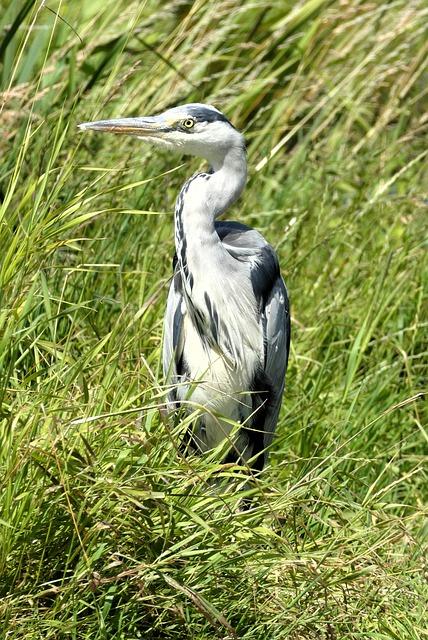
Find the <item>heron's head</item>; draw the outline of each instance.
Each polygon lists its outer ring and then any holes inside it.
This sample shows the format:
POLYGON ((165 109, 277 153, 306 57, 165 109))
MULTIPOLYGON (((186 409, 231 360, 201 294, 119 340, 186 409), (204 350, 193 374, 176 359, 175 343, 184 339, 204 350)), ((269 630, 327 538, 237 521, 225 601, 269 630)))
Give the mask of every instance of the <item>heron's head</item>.
POLYGON ((243 137, 220 111, 211 105, 193 103, 172 108, 156 116, 113 119, 82 123, 78 127, 83 130, 91 129, 97 131, 131 135, 159 146, 165 147, 183 154, 195 155, 206 159, 214 165, 221 161, 230 149, 236 148, 242 151, 246 148, 243 137))

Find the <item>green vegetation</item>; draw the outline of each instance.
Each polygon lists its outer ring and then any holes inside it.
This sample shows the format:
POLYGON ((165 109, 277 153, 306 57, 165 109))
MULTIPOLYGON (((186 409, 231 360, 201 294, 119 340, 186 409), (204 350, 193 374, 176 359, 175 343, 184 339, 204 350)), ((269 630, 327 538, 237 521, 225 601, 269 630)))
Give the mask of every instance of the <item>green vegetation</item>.
POLYGON ((381 2, 314 0, 237 0, 74 2, 12 0, 0 12, 0 637, 9 640, 98 640, 243 638, 254 640, 342 639, 417 640, 427 638, 427 434, 423 400, 427 369, 427 128, 427 6, 424 0, 381 2), (228 216, 258 227, 276 247, 292 299, 293 339, 285 400, 267 471, 248 488, 245 470, 219 466, 220 456, 183 459, 176 448, 186 425, 164 421, 159 412, 164 396, 160 363, 162 319, 173 253, 173 204, 181 183, 199 166, 197 160, 174 158, 134 140, 78 133, 76 123, 89 119, 151 113, 188 101, 210 102, 222 109, 247 136, 250 174, 245 194, 228 216), (246 494, 253 495, 252 509, 241 513, 238 502, 246 494))

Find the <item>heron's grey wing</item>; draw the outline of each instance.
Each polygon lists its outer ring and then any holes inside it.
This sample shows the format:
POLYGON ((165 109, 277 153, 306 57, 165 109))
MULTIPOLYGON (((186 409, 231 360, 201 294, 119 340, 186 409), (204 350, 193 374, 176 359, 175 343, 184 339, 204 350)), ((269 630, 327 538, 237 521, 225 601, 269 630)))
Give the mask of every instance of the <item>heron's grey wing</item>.
POLYGON ((259 252, 251 267, 251 276, 254 292, 259 305, 261 328, 263 332, 264 355, 263 370, 256 372, 254 383, 254 395, 253 404, 254 414, 252 425, 253 456, 260 453, 253 466, 261 470, 267 457, 266 449, 271 444, 276 426, 281 405, 285 382, 285 376, 288 360, 290 340, 290 319, 288 294, 283 280, 280 275, 277 257, 271 246, 266 244, 259 252))
POLYGON ((265 357, 264 370, 271 387, 272 393, 265 417, 264 436, 264 447, 270 446, 278 419, 285 383, 285 377, 288 361, 291 335, 289 301, 287 290, 283 279, 278 276, 262 310, 262 322, 264 334, 264 345, 265 357))
MULTIPOLYGON (((164 324, 163 351, 163 366, 164 376, 168 384, 175 384, 180 381, 180 377, 183 373, 183 334, 182 330, 184 305, 180 273, 176 271, 171 282, 168 296, 164 324)), ((172 388, 168 396, 169 402, 176 402, 177 400, 174 388, 172 388)))
MULTIPOLYGON (((216 227, 217 233, 230 254, 239 260, 250 264, 250 275, 255 296, 259 306, 260 324, 263 332, 264 358, 261 371, 256 372, 253 384, 253 420, 248 436, 253 445, 253 456, 262 451, 271 444, 277 422, 283 394, 290 344, 290 318, 288 294, 283 280, 280 275, 277 257, 274 250, 257 231, 238 222, 217 222, 216 227)), ((259 455, 255 468, 262 468, 266 455, 259 455)))

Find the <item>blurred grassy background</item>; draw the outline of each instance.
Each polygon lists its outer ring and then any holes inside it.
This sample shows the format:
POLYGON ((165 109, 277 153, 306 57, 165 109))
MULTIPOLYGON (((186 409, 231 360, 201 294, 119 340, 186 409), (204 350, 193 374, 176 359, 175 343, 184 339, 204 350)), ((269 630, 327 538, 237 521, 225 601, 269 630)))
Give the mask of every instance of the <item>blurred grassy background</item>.
POLYGON ((427 5, 423 0, 382 2, 351 0, 252 1, 72 2, 17 0, 0 5, 0 634, 7 639, 262 638, 277 639, 426 639, 427 445, 426 416, 427 300, 427 5), (254 496, 253 508, 242 514, 238 509, 245 473, 218 465, 219 456, 182 460, 176 447, 185 426, 162 422, 158 409, 164 394, 160 365, 162 318, 173 253, 173 204, 181 183, 199 166, 197 160, 174 158, 131 139, 78 134, 76 123, 100 117, 150 114, 186 101, 211 102, 224 111, 247 138, 250 175, 245 195, 227 216, 258 227, 277 249, 292 299, 293 339, 285 400, 267 471, 248 492, 254 496), (209 480, 214 474, 220 486, 215 494, 209 480))

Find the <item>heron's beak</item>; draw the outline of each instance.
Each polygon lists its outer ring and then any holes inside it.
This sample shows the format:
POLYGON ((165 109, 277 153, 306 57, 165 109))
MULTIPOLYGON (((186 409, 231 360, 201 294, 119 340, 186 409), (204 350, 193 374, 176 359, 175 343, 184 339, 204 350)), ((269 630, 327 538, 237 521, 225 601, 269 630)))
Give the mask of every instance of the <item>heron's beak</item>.
POLYGON ((137 136, 143 138, 162 138, 163 134, 167 133, 170 129, 164 121, 157 115, 152 117, 122 118, 82 123, 78 125, 79 129, 84 130, 88 129, 119 134, 124 134, 137 136))

